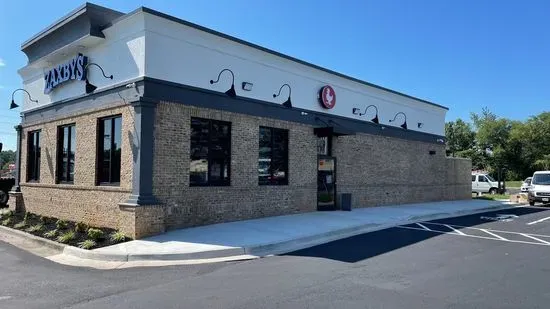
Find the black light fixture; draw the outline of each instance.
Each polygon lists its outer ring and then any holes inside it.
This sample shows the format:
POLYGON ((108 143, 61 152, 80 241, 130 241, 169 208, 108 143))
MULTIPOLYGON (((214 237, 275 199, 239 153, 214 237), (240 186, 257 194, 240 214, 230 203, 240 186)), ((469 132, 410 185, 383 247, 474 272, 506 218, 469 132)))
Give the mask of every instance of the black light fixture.
POLYGON ((291 89, 290 85, 285 83, 280 88, 278 92, 278 94, 273 94, 273 98, 274 98, 278 97, 281 93, 282 88, 285 86, 287 86, 289 90, 289 93, 288 98, 282 105, 288 108, 290 108, 292 107, 291 98, 291 89))
POLYGON ((364 112, 362 114, 359 108, 354 108, 352 109, 352 113, 360 116, 365 115, 367 111, 370 107, 374 107, 376 112, 375 117, 374 117, 370 120, 374 123, 379 124, 378 111, 377 106, 371 104, 366 107, 364 112))
POLYGON ((418 128, 422 128, 424 124, 425 123, 418 122, 417 124, 418 128))
POLYGON ((234 74, 231 70, 226 68, 219 72, 217 79, 214 81, 215 80, 210 80, 210 84, 218 83, 220 79, 221 74, 225 71, 227 71, 231 73, 232 79, 232 84, 230 89, 225 92, 225 94, 233 98, 237 97, 236 96, 236 93, 234 85, 234 81, 235 79, 234 74))
MULTIPOLYGON (((97 88, 98 87, 94 85, 89 82, 89 79, 87 75, 85 82, 86 83, 85 88, 85 92, 88 94, 93 93, 97 88)), ((85 70, 87 70, 89 66, 93 65, 98 67, 101 71, 104 77, 112 80, 113 79, 113 75, 107 76, 104 71, 102 67, 95 63, 89 63, 85 66, 85 70)))
POLYGON ((14 94, 18 91, 24 91, 29 96, 29 100, 33 102, 38 103, 38 100, 33 100, 29 92, 24 89, 20 88, 15 90, 14 90, 12 94, 12 98, 10 106, 10 109, 13 109, 19 107, 19 105, 15 103, 14 98, 14 94))
POLYGON ((393 120, 389 120, 389 122, 391 122, 395 121, 398 115, 401 114, 404 116, 404 121, 402 125, 401 124, 401 128, 406 129, 404 130, 408 129, 407 124, 407 119, 406 114, 405 114, 402 112, 398 112, 395 116, 393 120))

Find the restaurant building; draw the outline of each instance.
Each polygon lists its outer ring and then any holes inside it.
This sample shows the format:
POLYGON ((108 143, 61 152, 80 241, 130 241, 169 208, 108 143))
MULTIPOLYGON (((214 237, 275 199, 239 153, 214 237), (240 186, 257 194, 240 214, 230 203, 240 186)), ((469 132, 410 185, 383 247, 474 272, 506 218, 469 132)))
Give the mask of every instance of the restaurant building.
POLYGON ((341 74, 147 8, 139 8, 127 14, 86 3, 23 43, 21 49, 28 56, 28 64, 19 70, 25 91, 17 91, 12 106, 20 105, 22 118, 18 131, 18 180, 10 195, 10 208, 101 226, 116 228, 136 238, 163 232, 170 229, 270 216, 316 211, 471 198, 470 160, 446 158, 444 130, 446 107, 341 74))

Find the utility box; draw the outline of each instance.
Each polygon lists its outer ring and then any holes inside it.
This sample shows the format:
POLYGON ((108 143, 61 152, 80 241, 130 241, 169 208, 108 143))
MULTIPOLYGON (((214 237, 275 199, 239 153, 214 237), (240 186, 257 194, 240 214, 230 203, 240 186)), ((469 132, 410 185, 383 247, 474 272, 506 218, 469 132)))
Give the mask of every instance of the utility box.
POLYGON ((341 193, 340 196, 339 200, 340 202, 340 209, 343 211, 351 211, 351 201, 352 196, 351 193, 341 193))

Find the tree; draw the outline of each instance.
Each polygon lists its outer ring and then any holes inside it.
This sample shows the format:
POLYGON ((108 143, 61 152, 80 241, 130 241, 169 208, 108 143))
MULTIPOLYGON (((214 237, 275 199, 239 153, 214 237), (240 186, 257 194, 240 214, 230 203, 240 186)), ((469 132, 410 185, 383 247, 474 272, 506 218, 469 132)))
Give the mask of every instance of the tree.
POLYGON ((1 164, 0 169, 7 169, 9 164, 15 164, 16 154, 15 152, 11 150, 6 150, 8 151, 4 151, 0 152, 0 162, 1 164))
POLYGON ((546 154, 540 159, 535 161, 534 164, 535 167, 538 167, 545 170, 550 170, 550 154, 546 154))
POLYGON ((458 152, 468 150, 473 148, 474 146, 475 133, 472 128, 470 124, 465 122, 460 118, 455 121, 447 122, 445 125, 445 133, 447 141, 447 150, 448 154, 454 156, 458 152))

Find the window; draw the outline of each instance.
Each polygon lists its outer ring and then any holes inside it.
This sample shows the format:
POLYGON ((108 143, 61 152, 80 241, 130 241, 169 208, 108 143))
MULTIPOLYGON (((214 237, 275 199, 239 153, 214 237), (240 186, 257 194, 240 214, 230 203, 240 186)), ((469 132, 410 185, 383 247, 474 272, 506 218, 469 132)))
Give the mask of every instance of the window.
POLYGON ((478 182, 488 182, 487 178, 484 176, 480 176, 482 175, 478 176, 478 182))
POLYGON ((472 175, 472 182, 475 182, 476 180, 477 175, 476 177, 476 175, 472 175))
POLYGON ((72 183, 74 180, 74 172, 76 139, 75 128, 75 124, 70 125, 58 127, 58 131, 57 160, 57 183, 72 183))
POLYGON ((40 137, 40 131, 32 131, 34 132, 29 132, 28 136, 27 159, 27 181, 39 181, 40 177, 40 158, 41 154, 40 137))
POLYGON ((191 118, 191 125, 190 165, 190 186, 226 186, 230 185, 230 162, 231 154, 230 150, 231 140, 231 124, 227 122, 197 118, 191 118))
POLYGON ((535 185, 550 185, 550 173, 541 173, 539 174, 535 174, 532 179, 532 184, 535 185))
POLYGON ((120 115, 112 117, 100 119, 98 127, 98 174, 97 181, 99 184, 116 185, 120 183, 121 155, 121 129, 122 119, 120 115))
POLYGON ((288 185, 288 130, 264 127, 260 127, 259 138, 259 162, 258 166, 259 178, 259 185, 288 185))

